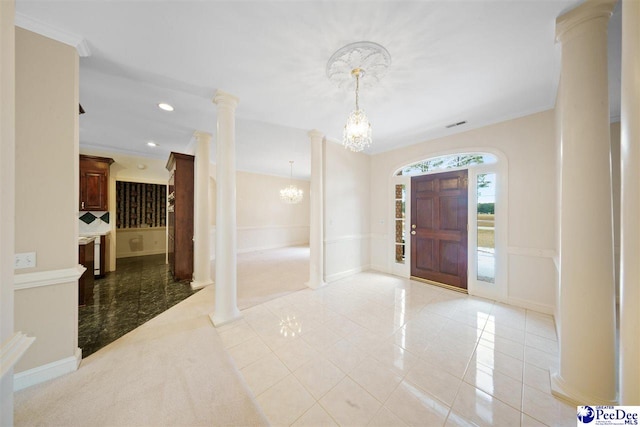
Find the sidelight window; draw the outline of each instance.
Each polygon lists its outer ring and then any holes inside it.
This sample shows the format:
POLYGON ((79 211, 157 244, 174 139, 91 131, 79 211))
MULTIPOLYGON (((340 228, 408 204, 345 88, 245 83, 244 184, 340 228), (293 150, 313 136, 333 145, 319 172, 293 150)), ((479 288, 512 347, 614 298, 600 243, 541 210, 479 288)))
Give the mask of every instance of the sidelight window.
POLYGON ((477 257, 477 280, 490 283, 495 283, 495 234, 496 174, 494 173, 477 174, 477 214, 476 219, 477 247, 476 255, 477 257))
POLYGON ((401 264, 405 264, 405 255, 406 243, 405 228, 406 206, 406 186, 403 184, 397 184, 395 187, 395 262, 401 264))

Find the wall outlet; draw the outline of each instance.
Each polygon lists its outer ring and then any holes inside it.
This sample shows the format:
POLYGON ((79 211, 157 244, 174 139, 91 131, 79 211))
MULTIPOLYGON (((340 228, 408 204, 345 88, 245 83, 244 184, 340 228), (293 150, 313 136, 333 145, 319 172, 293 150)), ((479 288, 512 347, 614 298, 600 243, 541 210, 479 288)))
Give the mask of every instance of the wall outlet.
POLYGON ((14 269, 18 269, 31 268, 36 267, 36 252, 31 252, 27 253, 15 253, 14 269))

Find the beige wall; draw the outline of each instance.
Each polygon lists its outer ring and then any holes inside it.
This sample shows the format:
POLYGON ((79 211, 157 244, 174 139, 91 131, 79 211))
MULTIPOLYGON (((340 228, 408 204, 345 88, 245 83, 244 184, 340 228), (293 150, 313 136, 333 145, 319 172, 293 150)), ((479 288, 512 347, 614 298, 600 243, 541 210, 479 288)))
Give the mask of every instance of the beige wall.
MULTIPOLYGON (((236 175, 237 216, 237 244, 238 252, 246 252, 265 249, 308 244, 309 234, 309 181, 301 180, 290 180, 289 178, 238 171, 236 175), (292 182, 304 191, 303 202, 294 205, 286 204, 280 200, 279 191, 292 182)), ((211 234, 210 233, 211 258, 215 258, 215 218, 216 206, 215 165, 210 166, 210 190, 209 194, 211 234)))
MULTIPOLYGON (((75 50, 71 47, 23 29, 16 28, 16 232, 15 253, 37 251, 37 267, 31 271, 43 271, 68 267, 77 264, 77 235, 76 221, 70 219, 77 213, 78 185, 77 153, 78 147, 78 56, 75 50)), ((17 271, 18 275, 30 271, 26 269, 17 271)))
MULTIPOLYGON (((15 169, 14 163, 15 151, 15 49, 14 29, 14 1, 0 1, 0 101, 0 159, 0 225, 0 345, 5 345, 14 334, 14 300, 13 277, 14 234, 14 191, 15 169)), ((13 369, 10 370, 0 378, 0 425, 13 425, 13 369)), ((2 347, 3 353, 6 348, 2 347)))
POLYGON ((371 161, 371 196, 372 265, 387 272, 392 258, 391 248, 388 243, 391 206, 390 178, 396 169, 404 165, 444 153, 470 151, 497 150, 505 155, 508 166, 508 232, 508 298, 513 303, 551 312, 555 304, 555 266, 553 260, 556 250, 556 206, 557 178, 554 110, 543 112, 426 142, 372 156, 371 161))
POLYGON ((280 190, 292 182, 287 178, 244 172, 237 172, 237 223, 239 227, 299 226, 309 226, 309 181, 294 180, 294 184, 305 191, 302 203, 291 205, 280 201, 280 190))
MULTIPOLYGON (((16 27, 16 159, 15 252, 37 252, 37 264, 35 268, 16 270, 17 275, 75 269, 78 263, 77 222, 78 179, 78 55, 74 48, 16 27)), ((17 372, 74 356, 77 346, 77 281, 21 290, 15 293, 15 328, 36 337, 36 341, 16 367, 17 372)))
POLYGON ((336 280, 349 274, 368 269, 370 265, 370 217, 367 213, 371 202, 370 181, 370 157, 364 154, 351 152, 338 143, 327 141, 324 147, 324 214, 325 280, 330 281, 336 280))
POLYGON ((166 253, 166 227, 155 227, 151 228, 142 228, 120 229, 116 230, 116 237, 117 241, 116 250, 116 258, 121 258, 150 255, 166 253))

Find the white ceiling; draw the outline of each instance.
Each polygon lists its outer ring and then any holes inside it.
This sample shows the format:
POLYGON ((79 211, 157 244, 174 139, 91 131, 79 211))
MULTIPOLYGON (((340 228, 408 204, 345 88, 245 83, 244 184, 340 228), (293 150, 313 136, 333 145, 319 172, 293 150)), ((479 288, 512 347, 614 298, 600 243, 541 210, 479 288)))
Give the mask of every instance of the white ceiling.
MULTIPOLYGON (((337 141, 341 138, 343 124, 352 108, 354 95, 331 85, 325 73, 326 62, 336 50, 349 43, 364 40, 382 44, 390 53, 393 61, 383 80, 375 86, 362 88, 360 102, 373 124, 374 146, 366 152, 376 153, 554 107, 559 75, 560 47, 554 43, 555 18, 579 0, 536 1, 508 0, 476 1, 206 1, 46 1, 16 0, 17 22, 35 22, 85 39, 92 55, 80 58, 80 100, 87 113, 80 117, 80 145, 145 156, 167 158, 170 151, 185 152, 196 130, 212 132, 215 144, 216 108, 211 99, 218 88, 238 97, 236 136, 238 169, 289 176, 289 160, 295 160, 294 175, 305 179, 309 176, 309 141, 306 132, 314 127, 337 141), (157 109, 158 102, 168 102, 176 108, 171 114, 157 109), (466 120, 469 124, 448 130, 445 125, 466 120), (155 150, 145 145, 151 139, 160 145, 155 150)), ((615 73, 616 57, 611 62, 615 73)))

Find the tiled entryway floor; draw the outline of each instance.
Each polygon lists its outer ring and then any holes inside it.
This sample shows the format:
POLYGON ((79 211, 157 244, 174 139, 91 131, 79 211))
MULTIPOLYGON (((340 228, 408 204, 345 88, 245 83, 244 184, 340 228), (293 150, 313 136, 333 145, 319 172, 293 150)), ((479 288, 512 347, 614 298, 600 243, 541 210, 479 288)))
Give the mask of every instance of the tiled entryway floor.
POLYGON ((542 426, 576 425, 576 409, 553 397, 550 392, 549 371, 558 366, 558 348, 552 316, 473 297, 406 279, 365 271, 318 290, 303 290, 245 310, 242 319, 217 329, 225 346, 272 425, 319 426, 411 425, 432 426, 542 426))

